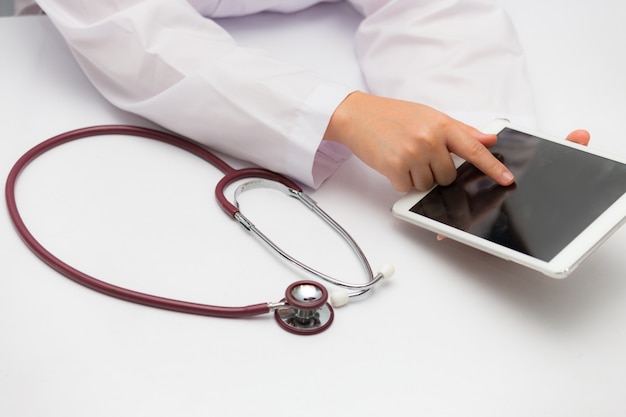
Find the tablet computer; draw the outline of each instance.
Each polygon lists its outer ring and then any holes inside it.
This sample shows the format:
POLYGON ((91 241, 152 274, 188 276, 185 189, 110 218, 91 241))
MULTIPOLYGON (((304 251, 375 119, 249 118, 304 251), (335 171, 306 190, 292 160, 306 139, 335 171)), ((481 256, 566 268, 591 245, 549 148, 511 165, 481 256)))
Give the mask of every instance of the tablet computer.
POLYGON ((428 192, 410 191, 392 206, 392 213, 398 218, 505 259, 516 262, 555 278, 565 278, 595 249, 616 230, 621 226, 626 218, 626 163, 571 142, 548 137, 514 126, 503 120, 497 120, 483 131, 498 134, 497 143, 489 149, 514 173, 515 183, 507 187, 500 186, 467 162, 457 163, 457 178, 450 186, 436 186, 428 192))

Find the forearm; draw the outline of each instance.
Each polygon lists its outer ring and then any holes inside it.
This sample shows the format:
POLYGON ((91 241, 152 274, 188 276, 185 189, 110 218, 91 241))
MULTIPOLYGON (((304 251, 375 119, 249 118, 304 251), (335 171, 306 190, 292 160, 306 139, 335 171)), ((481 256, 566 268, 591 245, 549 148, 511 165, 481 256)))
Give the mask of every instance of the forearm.
POLYGON ((184 0, 99 2, 84 9, 81 1, 41 0, 41 4, 67 41, 81 67, 98 90, 116 106, 148 118, 165 127, 203 143, 215 149, 289 175, 309 185, 320 185, 312 176, 312 169, 317 153, 323 134, 332 113, 350 91, 347 87, 331 83, 300 67, 275 60, 263 52, 242 48, 220 27, 212 21, 203 17, 184 0))
POLYGON ((530 125, 534 124, 534 105, 523 52, 509 18, 497 2, 493 0, 350 0, 366 17, 356 36, 357 53, 369 90, 375 94, 426 104, 474 126, 480 127, 496 117, 508 117, 520 124, 530 125))

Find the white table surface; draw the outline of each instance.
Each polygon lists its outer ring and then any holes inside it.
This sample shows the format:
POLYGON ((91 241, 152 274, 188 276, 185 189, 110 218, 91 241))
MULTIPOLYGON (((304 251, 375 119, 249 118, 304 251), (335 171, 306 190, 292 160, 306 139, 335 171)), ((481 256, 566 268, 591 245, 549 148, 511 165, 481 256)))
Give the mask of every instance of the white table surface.
MULTIPOLYGON (((353 158, 312 197, 354 235, 375 267, 388 261, 396 264, 397 276, 366 301, 337 310, 334 326, 316 337, 298 337, 282 331, 270 317, 245 320, 223 320, 162 311, 121 301, 91 291, 55 273, 36 258, 15 235, 4 204, 0 209, 0 416, 248 416, 252 415, 475 416, 623 416, 626 412, 626 230, 620 229, 567 280, 555 280, 449 241, 437 242, 432 234, 392 219, 388 209, 399 195, 378 175, 353 158)), ((28 168, 19 182, 18 197, 22 212, 33 233, 58 256, 91 274, 134 289, 197 302, 244 304, 278 300, 295 275, 220 211, 211 194, 218 172, 197 158, 159 144, 128 138, 109 137, 70 144, 46 154, 28 168)), ((592 131, 592 146, 625 158, 623 118, 626 113, 625 1, 504 0, 526 48, 537 101, 540 130, 556 136, 582 126, 592 131)), ((78 127, 111 123, 150 124, 117 110, 100 98, 82 75, 46 17, 0 18, 0 176, 5 179, 13 163, 29 148, 51 136, 78 127)), ((360 18, 346 5, 322 5, 294 16, 265 15, 223 22, 242 43, 266 47, 280 55, 361 86, 350 37, 360 18)), ((301 226, 310 243, 303 251, 332 272, 355 274, 355 261, 344 259, 341 245, 330 244, 316 226, 301 226)), ((273 223, 282 216, 264 208, 257 211, 273 223)), ((295 230, 290 224, 276 234, 295 230)))

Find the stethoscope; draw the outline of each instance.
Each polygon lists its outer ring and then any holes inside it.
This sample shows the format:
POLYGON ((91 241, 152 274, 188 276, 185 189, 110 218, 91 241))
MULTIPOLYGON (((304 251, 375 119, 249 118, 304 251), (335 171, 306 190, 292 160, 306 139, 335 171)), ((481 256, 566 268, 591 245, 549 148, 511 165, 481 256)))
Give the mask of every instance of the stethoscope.
POLYGON ((249 317, 273 312, 276 320, 283 329, 296 334, 309 335, 320 333, 330 326, 334 318, 334 308, 347 304, 351 299, 361 297, 370 292, 375 285, 385 278, 390 278, 394 272, 393 266, 387 264, 374 276, 370 265, 362 251, 351 236, 334 220, 327 214, 291 180, 279 174, 260 168, 235 169, 207 149, 182 137, 156 130, 141 127, 118 125, 105 125, 74 130, 53 137, 32 148, 17 161, 10 172, 6 183, 5 194, 10 217, 18 233, 29 248, 42 260, 63 275, 89 288, 114 297, 139 304, 186 313, 216 317, 233 318, 249 317), (15 185, 20 174, 30 162, 54 147, 76 140, 101 135, 127 135, 157 140, 183 149, 205 160, 223 172, 224 176, 217 184, 215 194, 222 209, 287 261, 315 277, 343 289, 330 295, 325 287, 314 280, 297 281, 287 287, 284 298, 277 302, 268 302, 239 307, 208 305, 177 300, 134 291, 99 280, 76 269, 56 257, 40 244, 30 232, 21 218, 15 199, 15 185), (322 273, 306 265, 289 255, 274 243, 240 212, 238 198, 245 191, 258 188, 271 188, 298 200, 326 222, 347 242, 359 260, 367 278, 366 283, 349 283, 322 273), (225 189, 234 182, 246 180, 234 190, 234 205, 225 196, 225 189))

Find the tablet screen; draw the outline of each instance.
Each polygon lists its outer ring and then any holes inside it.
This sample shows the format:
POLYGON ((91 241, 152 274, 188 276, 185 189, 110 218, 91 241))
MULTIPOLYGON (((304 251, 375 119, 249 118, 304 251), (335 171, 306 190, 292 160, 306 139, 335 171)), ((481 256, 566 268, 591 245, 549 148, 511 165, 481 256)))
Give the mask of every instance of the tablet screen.
POLYGON ((489 150, 506 164, 515 176, 516 182, 508 187, 499 186, 469 163, 459 166, 457 179, 450 186, 437 186, 409 210, 414 212, 547 262, 556 255, 613 203, 626 192, 626 165, 595 155, 511 129, 506 128, 498 134, 498 142, 489 150))

